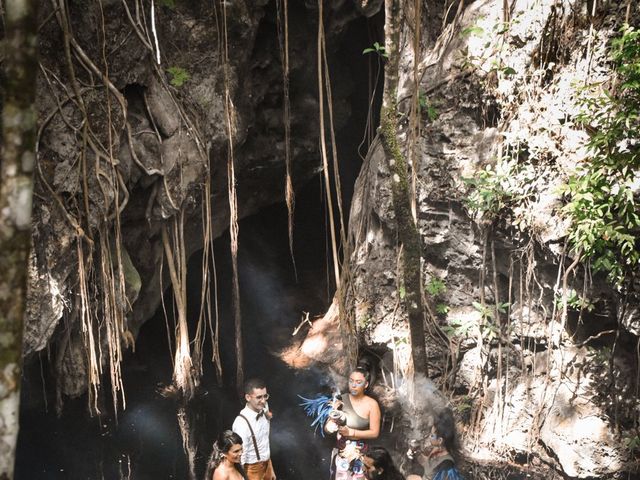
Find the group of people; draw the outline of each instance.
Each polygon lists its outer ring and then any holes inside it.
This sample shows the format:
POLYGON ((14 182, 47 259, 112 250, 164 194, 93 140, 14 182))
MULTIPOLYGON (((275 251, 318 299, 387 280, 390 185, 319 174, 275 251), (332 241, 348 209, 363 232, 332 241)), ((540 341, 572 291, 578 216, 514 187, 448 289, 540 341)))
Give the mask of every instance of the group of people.
MULTIPOLYGON (((405 480, 403 475, 395 465, 391 455, 383 446, 368 446, 367 441, 377 439, 380 434, 380 409, 377 401, 366 394, 370 381, 370 370, 365 366, 359 366, 351 372, 348 381, 348 394, 340 400, 340 410, 344 412, 344 422, 330 418, 325 425, 325 432, 337 432, 337 445, 333 452, 331 466, 331 480, 405 480)), ((457 480, 462 479, 454 463, 458 449, 455 425, 452 412, 443 412, 434 419, 429 437, 416 452, 411 452, 411 461, 407 467, 409 473, 406 480, 457 480)))
POLYGON ((234 421, 231 430, 226 430, 221 433, 215 443, 207 467, 206 480, 275 480, 276 476, 272 465, 269 438, 272 414, 268 407, 269 394, 264 380, 253 378, 244 383, 244 392, 246 404, 234 421))
MULTIPOLYGON (((405 480, 404 476, 395 465, 389 452, 384 447, 368 445, 368 441, 377 439, 380 434, 381 414, 378 402, 366 393, 370 382, 370 373, 367 368, 357 367, 350 375, 348 381, 348 394, 342 396, 338 407, 342 414, 338 417, 329 417, 323 428, 327 432, 336 434, 336 446, 332 452, 331 465, 331 480, 405 480)), ((271 460, 269 438, 271 414, 267 403, 269 396, 266 385, 262 380, 252 379, 245 383, 244 390, 246 405, 233 422, 232 430, 223 431, 216 440, 204 480, 275 480, 276 476, 271 460)), ((457 442, 454 423, 452 415, 439 415, 434 421, 430 435, 423 448, 419 448, 413 457, 406 480, 456 480, 461 478, 455 466, 455 456, 457 452, 457 442)))

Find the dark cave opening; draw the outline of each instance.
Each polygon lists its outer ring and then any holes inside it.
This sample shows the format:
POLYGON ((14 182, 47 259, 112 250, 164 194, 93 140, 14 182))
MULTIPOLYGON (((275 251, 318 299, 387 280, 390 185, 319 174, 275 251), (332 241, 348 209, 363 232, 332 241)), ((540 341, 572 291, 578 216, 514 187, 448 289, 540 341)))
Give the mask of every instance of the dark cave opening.
MULTIPOLYGON (((273 354, 292 341, 292 331, 300 322, 304 311, 312 317, 322 315, 330 304, 334 288, 329 267, 331 262, 328 242, 326 201, 320 174, 296 192, 294 250, 298 277, 294 277, 287 236, 287 211, 284 203, 276 204, 240 221, 239 267, 245 355, 245 377, 262 376, 267 381, 271 395, 270 405, 274 412, 271 443, 276 472, 279 479, 320 478, 327 476, 331 442, 315 435, 298 403, 297 394, 311 396, 328 391, 325 377, 316 370, 292 371, 273 354)), ((137 338, 135 351, 127 351, 122 369, 128 407, 116 419, 112 411, 109 386, 106 377, 101 396, 102 414, 96 417, 89 416, 86 394, 74 399, 66 399, 60 418, 55 413, 55 380, 50 368, 54 361, 53 354, 41 353, 36 361, 24 367, 20 434, 18 442, 15 479, 117 478, 121 479, 188 478, 188 464, 176 418, 179 402, 158 393, 171 381, 172 363, 164 314, 161 307, 142 327, 137 338)), ((361 147, 369 109, 372 113, 372 125, 376 126, 384 78, 379 75, 375 99, 370 103, 377 60, 361 52, 376 41, 381 42, 383 17, 381 13, 372 18, 359 18, 351 21, 337 40, 328 45, 330 69, 335 70, 334 89, 344 80, 348 81, 348 104, 339 107, 348 112, 347 124, 336 132, 344 211, 348 215, 354 183, 359 172, 365 147, 361 147)), ((196 477, 201 479, 214 437, 220 430, 228 428, 242 406, 234 384, 235 356, 230 298, 231 280, 229 237, 227 232, 215 241, 215 250, 220 318, 220 346, 223 368, 222 385, 217 384, 214 368, 210 361, 211 345, 207 343, 202 384, 196 397, 186 408, 197 444, 196 477)), ((190 257, 188 285, 190 328, 194 328, 200 301, 200 251, 190 257)), ((164 301, 171 316, 171 292, 167 288, 164 301)))
MULTIPOLYGON (((323 313, 331 301, 327 285, 326 231, 319 178, 314 179, 297 195, 298 215, 295 239, 298 281, 294 279, 288 247, 286 206, 278 203, 240 222, 239 267, 246 377, 259 376, 266 380, 271 394, 270 405, 274 413, 272 432, 272 455, 279 478, 293 479, 311 475, 312 479, 328 471, 328 455, 332 445, 313 434, 296 395, 313 396, 328 390, 323 374, 313 370, 293 372, 273 354, 292 340, 292 330, 298 325, 303 311, 309 311, 311 318, 323 313)), ((91 418, 87 411, 87 396, 66 400, 61 417, 57 418, 54 411, 54 380, 46 371, 46 358, 25 370, 20 437, 15 478, 126 478, 130 467, 132 478, 186 478, 188 468, 176 419, 178 400, 164 397, 158 392, 171 381, 172 365, 165 318, 162 308, 141 327, 134 352, 128 352, 122 368, 128 407, 120 414, 117 424, 111 412, 108 385, 103 392, 104 416, 91 418), (48 412, 42 402, 48 400, 48 412), (41 383, 41 368, 45 369, 41 383)), ((229 252, 229 237, 227 233, 216 240, 215 252, 219 302, 220 346, 223 369, 223 385, 218 385, 211 357, 211 344, 207 343, 202 384, 195 398, 187 407, 198 444, 196 470, 201 476, 213 442, 219 430, 229 428, 241 406, 234 383, 235 355, 230 297, 231 283, 231 264, 229 252)), ((188 292, 190 327, 194 331, 199 308, 201 256, 199 252, 191 257, 188 292)), ((170 316, 171 294, 166 293, 165 302, 170 316)))

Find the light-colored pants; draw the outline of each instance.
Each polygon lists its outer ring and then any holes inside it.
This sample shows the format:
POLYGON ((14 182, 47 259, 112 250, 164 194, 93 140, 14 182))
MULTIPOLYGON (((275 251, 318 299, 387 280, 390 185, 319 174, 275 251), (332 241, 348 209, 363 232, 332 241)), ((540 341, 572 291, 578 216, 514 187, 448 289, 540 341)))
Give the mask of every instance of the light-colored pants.
POLYGON ((274 477, 274 473, 272 463, 270 459, 268 460, 259 462, 251 464, 244 464, 245 472, 249 480, 270 480, 274 477))

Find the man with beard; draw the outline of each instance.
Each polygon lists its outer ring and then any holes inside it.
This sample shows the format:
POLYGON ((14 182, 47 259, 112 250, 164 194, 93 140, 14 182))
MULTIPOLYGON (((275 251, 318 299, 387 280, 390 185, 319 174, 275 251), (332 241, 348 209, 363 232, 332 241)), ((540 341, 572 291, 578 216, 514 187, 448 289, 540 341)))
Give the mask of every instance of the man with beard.
POLYGON ((388 451, 382 447, 376 446, 368 449, 367 453, 363 456, 362 460, 364 464, 367 477, 370 480, 406 480, 395 465, 388 451))
POLYGON ((454 417, 450 409, 444 409, 434 420, 426 449, 419 453, 416 459, 418 464, 425 470, 421 473, 412 471, 406 480, 421 480, 425 479, 436 480, 464 480, 456 466, 456 461, 459 456, 459 446, 454 417))

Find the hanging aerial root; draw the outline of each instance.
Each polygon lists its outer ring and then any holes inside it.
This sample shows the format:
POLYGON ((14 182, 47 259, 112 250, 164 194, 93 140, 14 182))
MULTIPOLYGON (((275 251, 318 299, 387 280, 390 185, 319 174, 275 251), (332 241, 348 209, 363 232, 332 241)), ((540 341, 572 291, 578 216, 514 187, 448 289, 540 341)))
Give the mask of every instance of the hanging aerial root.
POLYGON ((230 214, 230 225, 229 225, 231 244, 232 274, 232 306, 234 318, 236 357, 236 385, 240 389, 244 381, 243 343, 242 338, 242 331, 237 258, 238 252, 238 212, 234 156, 234 141, 236 130, 235 112, 230 93, 229 64, 226 2, 223 2, 223 26, 224 30, 223 45, 224 61, 225 121, 228 141, 227 158, 227 169, 228 191, 230 214))
POLYGON ((195 436, 195 429, 185 407, 181 406, 178 410, 177 414, 178 424, 182 439, 183 449, 187 456, 187 460, 189 469, 189 480, 196 480, 195 465, 197 450, 197 442, 195 436))
POLYGON ((278 32, 280 56, 283 69, 283 119, 285 135, 285 166, 286 170, 285 181, 285 197, 288 214, 288 233, 290 254, 295 277, 297 282, 297 271, 294 252, 294 235, 295 192, 293 188, 292 177, 291 154, 291 131, 290 108, 289 85, 289 50, 288 27, 288 0, 276 0, 277 16, 277 28, 278 32))
POLYGON ((178 218, 172 218, 172 241, 170 241, 166 225, 162 230, 162 237, 165 254, 169 269, 177 312, 177 319, 175 331, 175 347, 174 362, 173 383, 182 393, 184 397, 188 399, 192 398, 199 381, 192 363, 187 319, 186 302, 186 256, 183 232, 183 213, 181 212, 178 218), (174 258, 173 251, 178 252, 174 258))
POLYGON ((325 44, 323 18, 324 13, 323 8, 323 0, 318 0, 318 23, 317 46, 317 61, 318 83, 319 107, 321 157, 323 166, 323 174, 325 185, 331 242, 334 273, 336 288, 339 288, 340 282, 339 256, 335 230, 336 230, 334 216, 330 176, 325 135, 324 98, 325 82, 324 78, 326 74, 323 62, 323 50, 325 44))
MULTIPOLYGON (((76 236, 76 250, 78 262, 78 281, 80 309, 79 313, 81 324, 81 329, 87 356, 86 360, 89 390, 88 400, 89 404, 89 411, 93 414, 99 414, 98 401, 98 395, 100 383, 101 367, 101 361, 98 354, 99 347, 95 337, 96 337, 97 326, 94 326, 94 320, 90 306, 89 290, 87 276, 87 272, 91 267, 87 268, 85 256, 82 244, 83 240, 81 236, 76 236)), ((89 256, 89 265, 91 263, 89 256)))

